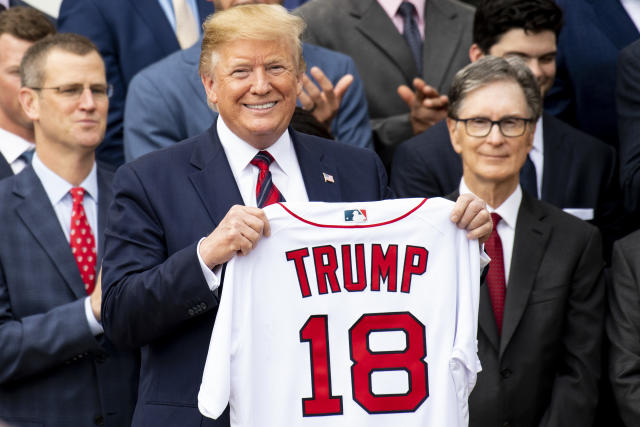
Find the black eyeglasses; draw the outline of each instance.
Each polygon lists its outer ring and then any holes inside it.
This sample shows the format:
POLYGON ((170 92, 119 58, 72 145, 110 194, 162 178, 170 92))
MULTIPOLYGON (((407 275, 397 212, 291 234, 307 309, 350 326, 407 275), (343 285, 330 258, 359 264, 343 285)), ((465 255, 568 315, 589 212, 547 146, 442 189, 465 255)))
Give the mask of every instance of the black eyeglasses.
POLYGON ((463 119, 452 117, 456 121, 464 123, 466 132, 469 136, 476 137, 485 137, 490 133, 493 126, 497 125, 502 135, 506 137, 518 137, 524 134, 528 123, 534 122, 534 119, 515 117, 506 117, 496 121, 481 117, 475 117, 463 119))
POLYGON ((80 98, 87 87, 90 90, 92 95, 95 99, 107 99, 111 97, 113 93, 113 86, 110 84, 104 85, 100 84, 90 85, 86 87, 82 84, 76 83, 78 84, 70 84, 53 87, 29 87, 34 90, 54 90, 55 92, 63 97, 68 98, 72 100, 76 100, 80 98))

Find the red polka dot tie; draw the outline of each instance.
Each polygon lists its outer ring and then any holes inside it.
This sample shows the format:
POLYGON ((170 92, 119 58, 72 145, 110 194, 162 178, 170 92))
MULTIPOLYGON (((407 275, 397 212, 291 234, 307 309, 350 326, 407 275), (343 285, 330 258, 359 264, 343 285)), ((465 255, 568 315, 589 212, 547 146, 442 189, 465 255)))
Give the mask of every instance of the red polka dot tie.
POLYGON ((95 288, 96 260, 96 246, 94 237, 83 207, 83 201, 85 190, 81 187, 75 187, 70 190, 73 202, 70 232, 70 245, 81 275, 87 294, 91 294, 95 288))
POLYGON ((268 166, 275 160, 267 151, 259 151, 251 161, 250 163, 259 168, 259 174, 256 186, 256 199, 257 207, 261 208, 277 202, 285 202, 284 198, 272 181, 272 176, 268 166))
POLYGON ((497 232, 497 226, 501 218, 497 213, 491 213, 493 228, 489 238, 485 244, 485 250, 491 259, 486 279, 491 302, 498 329, 499 335, 501 335, 503 320, 504 308, 506 292, 506 285, 504 263, 502 242, 497 232))

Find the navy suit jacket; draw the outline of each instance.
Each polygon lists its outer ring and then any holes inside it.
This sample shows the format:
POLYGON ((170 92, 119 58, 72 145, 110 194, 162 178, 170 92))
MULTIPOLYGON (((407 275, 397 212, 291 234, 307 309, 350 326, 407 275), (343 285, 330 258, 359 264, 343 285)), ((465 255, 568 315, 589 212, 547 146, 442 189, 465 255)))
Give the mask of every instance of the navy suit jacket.
POLYGON ((545 110, 573 126, 584 131, 617 148, 618 144, 617 119, 615 105, 615 89, 617 56, 620 50, 640 37, 640 34, 623 7, 619 0, 555 0, 563 10, 565 23, 558 39, 557 71, 554 85, 547 95, 545 102, 545 110))
MULTIPOLYGON (((613 148, 582 132, 569 126, 551 115, 543 113, 543 145, 544 155, 541 199, 563 209, 572 208, 593 209, 593 223, 601 229, 604 238, 607 257, 614 241, 625 234, 626 228, 618 178, 616 153, 613 148)), ((402 144, 397 150, 392 169, 390 184, 398 197, 430 197, 446 195, 458 189, 463 172, 461 159, 452 147, 446 123, 442 121, 426 131, 402 144)))
POLYGON ((6 160, 4 156, 0 154, 0 179, 6 178, 14 175, 13 170, 12 170, 10 165, 6 160))
MULTIPOLYGON (((156 151, 124 165, 118 171, 114 180, 114 202, 110 209, 105 241, 105 254, 103 266, 103 322, 106 335, 118 345, 143 349, 139 396, 133 426, 157 425, 184 427, 206 425, 228 426, 228 419, 223 418, 216 423, 202 417, 197 408, 197 397, 213 325, 219 301, 205 282, 196 253, 197 243, 217 226, 230 208, 243 202, 214 125, 204 133, 163 150, 156 151)), ((374 152, 295 132, 290 130, 308 197, 312 201, 356 201, 379 200, 390 196, 382 163, 374 152), (334 182, 325 181, 323 174, 333 175, 334 182)))
MULTIPOLYGON (((129 161, 149 152, 169 146, 205 131, 217 115, 207 104, 205 91, 198 70, 201 47, 197 44, 190 48, 173 54, 138 73, 131 82, 126 101, 124 127, 124 144, 125 160, 129 161)), ((354 75, 354 81, 344 95, 337 114, 332 123, 331 130, 336 139, 347 144, 368 148, 373 148, 372 136, 364 91, 354 63, 348 56, 317 46, 304 43, 303 54, 308 71, 313 66, 319 66, 334 85, 347 73, 354 75)))
MULTIPOLYGON (((63 32, 72 32, 84 35, 96 44, 105 62, 108 82, 114 85, 114 93, 110 100, 107 131, 103 142, 97 150, 98 158, 115 166, 122 164, 124 160, 122 145, 123 135, 122 125, 125 99, 129 83, 135 74, 145 67, 180 49, 175 33, 157 0, 64 0, 61 5, 58 20, 58 31, 63 32)), ((197 0, 199 16, 201 23, 213 12, 213 4, 205 0, 197 0)))
MULTIPOLYGON (((107 426, 119 427, 128 425, 132 416, 137 392, 138 360, 132 353, 116 351, 103 335, 94 337, 89 328, 84 309, 85 290, 77 265, 45 190, 32 168, 27 166, 21 173, 0 182, 0 337, 0 418, 14 425, 88 426, 102 422, 107 426)), ((104 230, 107 207, 112 198, 110 185, 113 174, 98 168, 98 234, 104 230)), ((99 244, 105 240, 99 237, 99 244)))
POLYGON ((592 425, 598 396, 604 313, 604 285, 600 235, 594 227, 524 193, 518 212, 505 303, 502 334, 499 335, 487 286, 481 286, 478 322, 478 355, 483 366, 469 399, 470 427, 509 425, 522 427, 592 425))
POLYGON ((640 210, 640 143, 639 139, 640 131, 640 39, 621 51, 618 61, 616 99, 620 145, 619 146, 621 181, 624 194, 625 206, 629 212, 637 214, 640 210))

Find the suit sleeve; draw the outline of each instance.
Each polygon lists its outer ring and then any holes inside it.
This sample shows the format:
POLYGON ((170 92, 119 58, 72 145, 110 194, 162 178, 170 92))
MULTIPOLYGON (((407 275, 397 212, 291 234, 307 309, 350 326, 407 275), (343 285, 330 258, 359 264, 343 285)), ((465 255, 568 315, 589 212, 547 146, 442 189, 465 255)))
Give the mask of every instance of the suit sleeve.
POLYGON ((608 301, 609 309, 606 324, 607 334, 610 342, 609 355, 609 377, 621 417, 628 426, 636 425, 640 423, 640 376, 640 302, 639 281, 637 276, 638 250, 631 250, 620 243, 615 243, 613 255, 613 278, 612 283, 608 290, 608 301))
POLYGON ((372 129, 369 122, 368 107, 362 82, 352 58, 348 58, 345 69, 342 75, 351 74, 355 78, 343 97, 337 114, 332 123, 332 130, 337 140, 351 145, 373 149, 372 129))
POLYGON ((601 350, 604 320, 604 296, 605 288, 603 272, 602 245, 599 232, 594 227, 585 239, 584 248, 573 273, 572 284, 566 307, 563 337, 563 347, 561 357, 558 361, 557 372, 552 391, 550 403, 541 421, 541 426, 591 425, 598 399, 598 384, 601 368, 601 350))
POLYGON ((630 212, 640 212, 640 61, 637 56, 640 51, 640 44, 636 43, 621 52, 619 59, 617 71, 616 104, 618 116, 620 172, 620 180, 624 195, 625 207, 630 212))
POLYGON ((127 162, 153 151, 170 146, 188 137, 182 123, 178 123, 177 118, 182 116, 174 110, 178 107, 185 107, 185 105, 178 106, 174 103, 168 102, 165 89, 157 86, 147 71, 143 70, 134 77, 129 86, 124 113, 124 155, 127 162))
POLYGON ((54 308, 44 313, 37 313, 17 319, 12 312, 9 290, 0 264, 0 384, 4 384, 37 374, 64 363, 70 364, 89 355, 89 352, 102 352, 102 348, 91 332, 85 314, 83 298, 54 308))
POLYGON ((97 47, 105 63, 107 81, 113 85, 113 94, 109 101, 109 108, 105 138, 97 150, 98 158, 116 166, 122 164, 123 160, 122 146, 123 142, 123 114, 126 91, 125 83, 119 63, 118 45, 112 27, 98 8, 94 0, 64 0, 61 5, 57 24, 59 32, 68 32, 80 34, 90 39, 97 47))
POLYGON ((217 307, 217 300, 205 281, 197 256, 196 241, 182 249, 168 255, 164 229, 147 196, 147 191, 133 170, 126 165, 118 170, 114 179, 114 200, 110 208, 105 236, 105 253, 103 263, 103 290, 102 317, 105 334, 117 346, 135 348, 143 346, 174 331, 186 322, 217 307))
MULTIPOLYGON (((434 170, 427 165, 431 162, 423 158, 422 154, 413 143, 404 143, 399 146, 394 155, 392 163, 390 185, 398 197, 441 197, 449 193, 454 190, 445 191, 440 184, 438 177, 434 170)), ((426 144, 427 141, 420 141, 426 144)))

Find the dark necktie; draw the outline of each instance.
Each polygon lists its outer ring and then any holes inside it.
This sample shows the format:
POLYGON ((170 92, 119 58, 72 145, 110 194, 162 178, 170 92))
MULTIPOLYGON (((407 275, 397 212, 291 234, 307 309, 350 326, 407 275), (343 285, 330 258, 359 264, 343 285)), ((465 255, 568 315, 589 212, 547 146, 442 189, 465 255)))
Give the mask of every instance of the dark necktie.
POLYGON ((498 330, 499 335, 501 335, 503 319, 506 290, 506 283, 502 243, 497 231, 497 226, 501 218, 497 213, 491 213, 491 217, 493 224, 493 229, 491 234, 485 245, 485 250, 491 259, 486 279, 492 307, 498 330))
POLYGON ((403 36, 407 42, 414 58, 419 76, 422 76, 422 37, 421 37, 417 22, 413 15, 415 8, 413 4, 407 1, 403 1, 399 7, 398 12, 403 18, 404 27, 403 36))
POLYGON ((539 198, 537 188, 537 176, 535 166, 532 161, 529 154, 520 172, 520 182, 524 190, 528 193, 536 198, 539 198))
POLYGON ((269 168, 274 159, 267 151, 259 151, 251 161, 250 163, 259 168, 259 173, 256 188, 256 197, 257 207, 261 208, 277 202, 285 202, 284 198, 272 181, 272 175, 269 168))
POLYGON ((94 290, 96 277, 96 246, 94 237, 83 206, 83 201, 85 190, 81 187, 75 187, 70 190, 73 202, 70 232, 70 243, 71 249, 79 269, 87 294, 91 294, 94 290))

